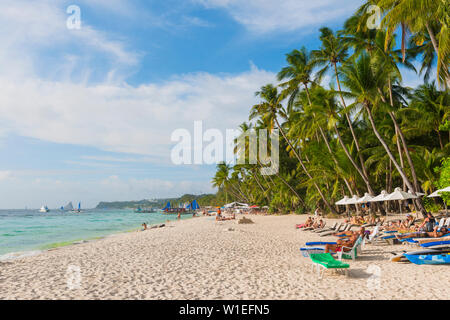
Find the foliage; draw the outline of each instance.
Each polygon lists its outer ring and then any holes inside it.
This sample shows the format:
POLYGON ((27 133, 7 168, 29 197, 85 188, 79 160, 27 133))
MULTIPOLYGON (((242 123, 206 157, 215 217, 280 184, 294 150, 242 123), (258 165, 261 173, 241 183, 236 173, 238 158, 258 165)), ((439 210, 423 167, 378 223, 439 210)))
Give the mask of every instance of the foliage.
MULTIPOLYGON (((416 192, 434 192, 438 187, 449 186, 450 123, 449 70, 450 38, 448 32, 448 10, 443 1, 419 0, 371 0, 365 2, 344 24, 342 30, 334 31, 326 27, 320 29, 320 47, 311 51, 303 47, 293 50, 286 55, 286 65, 278 74, 278 84, 267 84, 255 93, 260 102, 249 108, 249 122, 239 126, 243 137, 252 129, 280 130, 280 155, 279 172, 272 176, 261 175, 262 162, 249 164, 248 142, 236 146, 235 152, 247 160, 245 165, 233 165, 219 164, 212 182, 218 190, 217 197, 229 201, 240 201, 270 207, 270 212, 299 213, 314 211, 317 207, 335 216, 336 212, 332 204, 344 196, 377 194, 383 190, 392 192, 395 187, 403 186, 416 192), (416 72, 416 64, 421 64, 418 76, 423 76, 424 83, 414 88, 404 87, 402 73, 406 69, 416 72), (382 11, 383 21, 380 29, 369 29, 367 9, 372 5, 378 5, 382 11), (330 75, 331 83, 325 86, 320 82, 330 75), (435 70, 437 77, 430 82, 431 75, 435 70), (443 168, 435 170, 441 163, 443 168)), ((420 211, 435 210, 433 202, 417 200, 420 211)), ((450 202, 450 193, 443 197, 450 202)))

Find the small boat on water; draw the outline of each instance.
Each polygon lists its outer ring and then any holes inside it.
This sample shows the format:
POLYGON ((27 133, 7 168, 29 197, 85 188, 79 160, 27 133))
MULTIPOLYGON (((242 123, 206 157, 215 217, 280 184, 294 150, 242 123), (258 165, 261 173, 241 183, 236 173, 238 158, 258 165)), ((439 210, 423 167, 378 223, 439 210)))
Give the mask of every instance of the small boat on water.
POLYGON ((155 213, 156 211, 155 209, 151 207, 149 208, 143 208, 139 207, 133 211, 136 213, 155 213))
POLYGON ((82 212, 81 209, 81 202, 78 203, 78 207, 75 211, 75 209, 71 211, 74 213, 81 213, 82 212))
POLYGON ((50 211, 47 206, 42 206, 39 211, 41 213, 46 213, 50 211))
POLYGON ((200 207, 195 199, 194 201, 185 203, 184 205, 180 205, 177 207, 172 207, 170 202, 167 203, 166 207, 162 209, 163 213, 168 214, 192 214, 196 212, 197 209, 199 211, 200 207))
POLYGON ((69 202, 67 205, 60 208, 62 212, 63 211, 72 211, 74 210, 72 202, 69 202))

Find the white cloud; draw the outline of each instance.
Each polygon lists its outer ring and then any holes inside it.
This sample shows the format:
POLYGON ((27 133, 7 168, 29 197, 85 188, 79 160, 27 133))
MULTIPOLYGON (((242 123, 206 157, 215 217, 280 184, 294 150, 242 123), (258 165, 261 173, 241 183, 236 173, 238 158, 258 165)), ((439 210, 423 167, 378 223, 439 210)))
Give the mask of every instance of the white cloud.
MULTIPOLYGON (((222 129, 235 127, 247 118, 249 108, 255 101, 253 94, 260 86, 275 80, 275 75, 252 66, 249 71, 238 74, 218 74, 198 73, 181 75, 161 83, 145 83, 136 87, 128 85, 123 79, 123 73, 119 69, 121 64, 129 66, 137 62, 137 55, 126 50, 123 42, 110 40, 110 36, 83 24, 81 30, 68 30, 65 23, 67 16, 63 2, 46 0, 35 2, 17 0, 5 0, 0 5, 0 64, 2 68, 0 75, 0 105, 2 130, 25 136, 53 142, 92 146, 105 150, 150 155, 169 158, 170 137, 173 130, 180 128, 192 129, 194 120, 207 120, 204 126, 222 129), (90 82, 90 73, 94 67, 85 62, 91 56, 97 59, 112 58, 114 63, 104 71, 104 81, 90 82), (41 54, 48 47, 66 52, 62 62, 50 54, 41 54), (81 41, 86 50, 78 54, 64 47, 81 41), (72 76, 76 72, 82 79, 75 82, 72 76), (39 74, 43 68, 48 70, 46 75, 39 74), (43 64, 42 57, 48 58, 43 64)), ((119 8, 125 2, 116 0, 113 4, 119 8)), ((107 5, 105 1, 98 0, 96 5, 107 5)))
POLYGON ((103 61, 107 61, 112 70, 133 66, 138 63, 140 54, 127 49, 124 41, 119 37, 102 32, 87 24, 82 15, 82 25, 80 30, 68 30, 66 23, 69 16, 66 12, 65 1, 60 0, 56 1, 50 0, 35 1, 17 0, 3 0, 0 4, 0 55, 0 62, 2 66, 2 74, 18 78, 46 71, 46 76, 52 75, 56 78, 61 76, 60 71, 64 70, 72 72, 76 70, 78 74, 87 73, 92 66, 92 61, 101 56, 103 61), (44 51, 49 58, 44 60, 44 51), (78 56, 75 52, 82 52, 78 56))
POLYGON ((200 3, 207 8, 221 8, 226 9, 233 18, 251 31, 259 33, 263 33, 275 31, 293 31, 311 27, 316 27, 321 24, 334 22, 341 18, 350 16, 363 2, 360 0, 319 0, 315 1, 305 0, 248 0, 244 1, 240 0, 191 0, 196 3, 200 3))
POLYGON ((105 83, 93 85, 75 84, 71 82, 52 82, 34 78, 30 78, 15 82, 5 77, 0 76, 0 106, 2 113, 3 126, 14 133, 47 141, 92 146, 109 151, 124 152, 169 157, 170 137, 173 130, 184 127, 192 132, 195 120, 204 120, 204 127, 223 129, 234 128, 247 118, 249 108, 255 101, 253 94, 259 87, 276 79, 274 74, 254 68, 249 71, 235 75, 214 75, 202 73, 184 75, 160 84, 144 84, 138 87, 133 87, 126 84, 117 85, 105 83))
POLYGON ((12 177, 12 175, 11 171, 0 171, 0 181, 4 181, 12 177))

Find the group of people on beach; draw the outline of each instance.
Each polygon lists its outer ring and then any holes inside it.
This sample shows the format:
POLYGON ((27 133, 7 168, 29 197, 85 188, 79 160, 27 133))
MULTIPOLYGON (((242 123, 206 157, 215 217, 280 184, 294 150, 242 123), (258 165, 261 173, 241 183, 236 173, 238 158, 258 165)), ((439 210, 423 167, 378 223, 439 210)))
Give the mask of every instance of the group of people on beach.
POLYGON ((445 226, 439 227, 434 216, 429 212, 422 223, 416 225, 414 219, 410 216, 404 221, 399 223, 400 225, 397 230, 402 232, 405 234, 395 235, 398 240, 413 238, 437 238, 442 237, 449 234, 449 229, 445 226))

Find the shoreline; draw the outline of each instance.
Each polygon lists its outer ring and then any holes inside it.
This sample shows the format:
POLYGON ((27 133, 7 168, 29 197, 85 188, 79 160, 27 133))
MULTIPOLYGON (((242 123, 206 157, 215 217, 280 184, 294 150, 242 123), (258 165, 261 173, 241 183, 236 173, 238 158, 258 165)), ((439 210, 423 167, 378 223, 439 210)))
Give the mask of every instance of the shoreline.
MULTIPOLYGON (((91 242, 112 236, 120 234, 134 232, 139 231, 141 227, 140 223, 136 223, 136 227, 126 227, 122 230, 113 230, 112 229, 110 233, 106 233, 102 235, 93 235, 85 237, 73 237, 76 239, 60 240, 59 242, 45 243, 38 243, 26 249, 22 250, 17 250, 6 252, 0 254, 0 262, 5 261, 11 261, 23 257, 39 255, 48 251, 52 251, 61 248, 76 245, 87 242, 91 242)), ((147 223, 149 227, 152 225, 158 225, 163 223, 167 223, 173 220, 165 219, 159 222, 155 221, 150 224, 147 223)), ((181 220, 189 219, 192 217, 186 217, 181 220)), ((146 217, 142 217, 144 221, 146 217)))
MULTIPOLYGON (((350 261, 349 277, 328 273, 320 281, 312 271, 309 259, 303 258, 299 250, 307 241, 330 241, 333 237, 320 238, 316 235, 295 229, 295 224, 304 222, 306 216, 291 215, 281 216, 261 216, 247 215, 255 224, 238 224, 234 221, 217 222, 211 217, 201 217, 170 222, 163 228, 152 229, 142 232, 120 233, 90 242, 63 247, 37 255, 0 263, 0 299, 220 299, 290 299, 424 299, 450 299, 450 281, 446 275, 449 266, 419 266, 411 264, 397 264, 389 261, 390 252, 404 250, 404 246, 368 246, 356 261, 350 261), (80 286, 74 289, 68 287, 68 269, 75 265, 80 271, 80 286)), ((327 219, 327 223, 334 223, 335 219, 327 219)))

